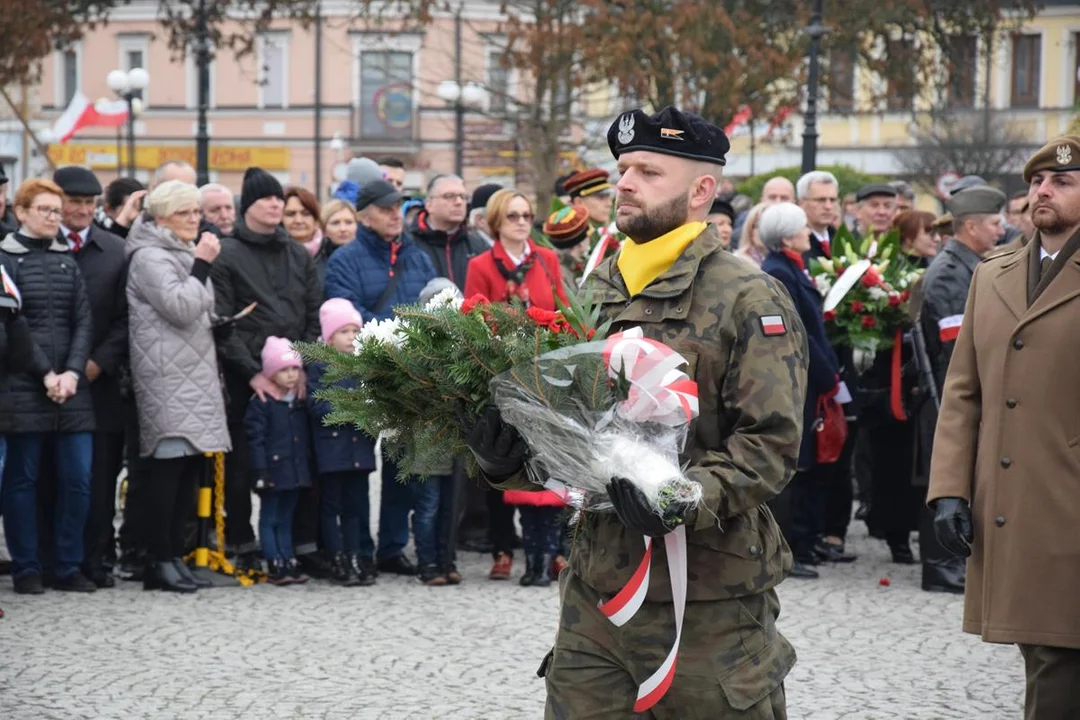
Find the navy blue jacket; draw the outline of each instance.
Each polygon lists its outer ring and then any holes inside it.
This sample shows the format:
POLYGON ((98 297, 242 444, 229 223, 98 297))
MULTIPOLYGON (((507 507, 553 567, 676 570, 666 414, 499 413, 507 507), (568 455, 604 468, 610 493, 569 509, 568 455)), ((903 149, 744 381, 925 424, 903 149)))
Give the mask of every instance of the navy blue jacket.
MULTIPOLYGON (((375 441, 364 432, 348 425, 325 426, 323 420, 331 410, 331 404, 324 400, 314 400, 314 393, 324 388, 322 380, 326 366, 320 363, 307 367, 308 397, 312 398, 309 413, 312 425, 314 457, 319 474, 362 471, 369 472, 376 468, 375 453, 375 441)), ((337 382, 334 386, 351 389, 357 384, 351 378, 337 382)))
POLYGON ((305 401, 280 401, 269 398, 264 402, 252 396, 245 415, 245 427, 248 438, 252 463, 252 479, 264 479, 268 491, 283 491, 312 486, 310 424, 305 401))
POLYGON ((798 466, 801 471, 815 466, 816 448, 814 430, 819 396, 830 393, 836 386, 839 370, 839 364, 825 331, 821 297, 810 278, 789 258, 778 252, 770 252, 764 260, 761 269, 781 282, 790 294, 807 333, 809 352, 808 384, 804 409, 804 426, 798 466))
POLYGON ((402 234, 402 242, 397 254, 394 271, 398 276, 397 284, 388 300, 376 311, 375 306, 390 280, 391 260, 391 244, 361 224, 358 228, 356 240, 343 246, 329 257, 325 279, 325 298, 344 298, 353 303, 365 322, 392 318, 394 306, 417 302, 420 293, 428 282, 437 276, 428 254, 406 234, 402 234))

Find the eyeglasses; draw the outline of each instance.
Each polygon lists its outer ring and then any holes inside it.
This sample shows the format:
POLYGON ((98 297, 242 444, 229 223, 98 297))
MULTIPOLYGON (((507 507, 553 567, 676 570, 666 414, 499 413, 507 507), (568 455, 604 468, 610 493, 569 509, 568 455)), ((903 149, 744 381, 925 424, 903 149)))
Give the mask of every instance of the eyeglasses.
POLYGON ((534 218, 534 213, 523 213, 511 212, 513 213, 508 213, 504 216, 506 220, 512 223, 523 221, 531 223, 534 218))
POLYGON ((39 206, 33 208, 35 212, 46 218, 61 217, 62 213, 61 209, 39 206))
POLYGON ((466 202, 470 197, 464 193, 445 193, 440 195, 436 195, 435 197, 449 202, 459 201, 466 202))

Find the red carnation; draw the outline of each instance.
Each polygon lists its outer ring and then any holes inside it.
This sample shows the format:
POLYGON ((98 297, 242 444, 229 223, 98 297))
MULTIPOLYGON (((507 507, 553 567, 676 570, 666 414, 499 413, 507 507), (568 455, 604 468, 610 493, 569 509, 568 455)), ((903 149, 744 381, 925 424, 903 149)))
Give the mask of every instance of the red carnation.
POLYGON ((876 326, 876 320, 872 315, 868 315, 861 318, 861 323, 863 328, 868 329, 872 328, 876 326))
POLYGON ((902 302, 906 302, 910 297, 911 294, 909 290, 904 290, 901 294, 900 298, 902 302))
POLYGON ((890 295, 888 299, 888 303, 890 307, 896 307, 902 304, 904 299, 899 295, 890 295))
POLYGON ((864 311, 865 307, 861 301, 852 301, 851 306, 852 311, 856 313, 860 313, 864 311))
POLYGON ((462 304, 460 310, 464 314, 469 314, 478 307, 486 306, 490 304, 490 302, 484 295, 477 294, 465 300, 462 304))
POLYGON ((559 313, 546 310, 534 306, 527 309, 527 316, 539 325, 548 326, 557 321, 560 317, 559 313))
POLYGON ((835 320, 836 316, 836 310, 829 310, 824 312, 823 319, 828 322, 835 320))

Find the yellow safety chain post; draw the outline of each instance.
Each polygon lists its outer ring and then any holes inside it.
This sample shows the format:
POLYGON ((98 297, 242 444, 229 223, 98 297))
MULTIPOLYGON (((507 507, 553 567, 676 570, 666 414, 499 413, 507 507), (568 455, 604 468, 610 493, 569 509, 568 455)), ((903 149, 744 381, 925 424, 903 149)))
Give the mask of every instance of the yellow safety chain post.
POLYGON ((234 577, 242 586, 249 586, 266 580, 266 573, 255 570, 240 572, 227 560, 224 552, 225 542, 224 501, 225 483, 224 453, 206 453, 207 458, 213 458, 214 473, 212 487, 207 476, 200 483, 198 499, 198 525, 200 544, 186 559, 194 561, 196 567, 203 568, 208 567, 212 571, 234 577), (214 501, 214 522, 217 550, 209 549, 209 524, 211 497, 214 501))

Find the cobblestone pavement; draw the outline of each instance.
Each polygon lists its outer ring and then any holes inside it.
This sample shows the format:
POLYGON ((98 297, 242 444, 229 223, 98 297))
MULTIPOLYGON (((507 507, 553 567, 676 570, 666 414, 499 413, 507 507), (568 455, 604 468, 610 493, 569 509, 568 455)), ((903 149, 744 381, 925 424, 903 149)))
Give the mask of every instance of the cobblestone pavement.
MULTIPOLYGON (((462 556, 463 586, 431 589, 404 578, 381 578, 374 588, 337 588, 321 583, 290 587, 220 588, 188 596, 144 592, 134 583, 80 597, 53 592, 32 599, 12 594, 9 578, 0 578, 0 604, 8 613, 0 623, 0 718, 7 720, 137 718, 335 718, 542 718, 544 687, 533 673, 552 640, 557 616, 557 591, 487 582, 488 560, 481 555, 462 556)), ((1023 678, 1019 652, 1012 646, 990 646, 960 632, 961 599, 919 591, 917 568, 889 565, 884 545, 863 536, 852 537, 848 547, 862 555, 854 565, 825 568, 821 581, 786 581, 781 587, 781 629, 794 644, 800 658, 786 685, 791 719, 983 719, 1021 717, 1023 678)))

